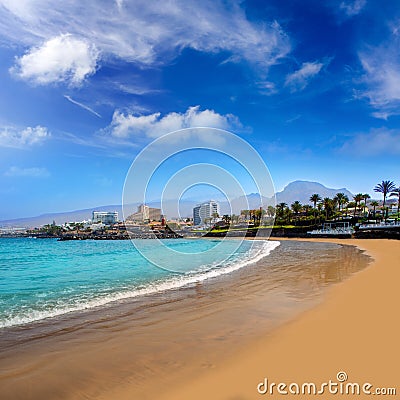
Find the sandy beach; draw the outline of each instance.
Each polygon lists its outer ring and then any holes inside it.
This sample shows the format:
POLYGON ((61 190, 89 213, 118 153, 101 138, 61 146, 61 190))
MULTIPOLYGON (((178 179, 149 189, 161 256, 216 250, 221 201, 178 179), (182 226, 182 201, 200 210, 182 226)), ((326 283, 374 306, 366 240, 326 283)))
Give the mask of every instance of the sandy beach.
MULTIPOLYGON (((387 240, 333 240, 332 242, 355 246, 367 252, 374 260, 367 268, 357 271, 358 257, 351 246, 340 247, 339 263, 352 265, 334 265, 325 260, 310 260, 310 267, 298 269, 286 276, 283 287, 282 276, 268 269, 270 286, 260 285, 260 267, 241 269, 234 279, 188 288, 182 297, 169 295, 168 299, 156 297, 145 307, 119 307, 117 316, 109 310, 94 320, 78 319, 74 325, 62 325, 58 331, 40 336, 2 351, 0 355, 0 390, 4 399, 172 399, 206 399, 237 400, 289 397, 275 392, 263 395, 257 392, 257 386, 268 378, 269 384, 314 382, 318 388, 321 383, 336 379, 338 371, 348 374, 348 382, 371 383, 374 388, 389 388, 398 386, 398 370, 400 326, 396 310, 399 303, 398 284, 400 276, 400 242, 387 240), (326 286, 327 280, 335 284, 326 286)), ((296 255, 296 242, 292 242, 290 251, 296 255)), ((321 398, 338 397, 325 392, 321 398)))
MULTIPOLYGON (((182 383, 181 387, 173 388, 158 398, 167 400, 192 399, 246 399, 291 397, 290 393, 283 395, 278 393, 262 395, 258 393, 257 386, 267 378, 269 382, 282 383, 294 383, 313 382, 318 385, 331 379, 336 381, 337 372, 344 371, 348 377, 347 382, 362 383, 372 383, 371 393, 376 388, 396 388, 398 394, 400 390, 398 359, 400 359, 400 347, 398 342, 400 335, 400 324, 398 314, 400 299, 398 284, 400 280, 400 242, 387 240, 334 240, 335 243, 351 244, 367 251, 374 259, 370 267, 354 276, 345 282, 331 288, 323 304, 305 313, 295 320, 278 329, 270 335, 254 342, 242 352, 229 359, 223 360, 216 370, 182 383)), ((322 398, 335 398, 339 396, 326 391, 322 398)), ((122 399, 129 399, 129 389, 118 397, 122 399)), ((370 398, 371 395, 361 393, 357 398, 370 398)), ((395 399, 396 396, 381 396, 395 399)))

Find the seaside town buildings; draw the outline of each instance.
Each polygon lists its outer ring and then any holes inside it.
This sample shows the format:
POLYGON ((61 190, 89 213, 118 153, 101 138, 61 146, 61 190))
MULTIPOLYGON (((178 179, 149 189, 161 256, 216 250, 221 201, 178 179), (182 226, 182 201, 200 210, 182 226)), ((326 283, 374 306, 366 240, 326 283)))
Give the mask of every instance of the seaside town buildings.
POLYGON ((115 212, 96 211, 93 211, 92 214, 92 223, 96 224, 97 223, 101 223, 105 225, 111 225, 115 224, 118 220, 118 212, 114 211, 115 212))
POLYGON ((138 207, 138 211, 127 218, 128 222, 129 221, 140 223, 143 223, 153 221, 161 221, 162 218, 161 209, 157 208, 150 207, 144 204, 143 204, 139 206, 138 207))
POLYGON ((211 219, 215 217, 215 215, 219 214, 219 203, 215 201, 211 200, 210 201, 202 203, 193 208, 193 223, 195 226, 198 225, 203 225, 206 223, 207 219, 211 219))

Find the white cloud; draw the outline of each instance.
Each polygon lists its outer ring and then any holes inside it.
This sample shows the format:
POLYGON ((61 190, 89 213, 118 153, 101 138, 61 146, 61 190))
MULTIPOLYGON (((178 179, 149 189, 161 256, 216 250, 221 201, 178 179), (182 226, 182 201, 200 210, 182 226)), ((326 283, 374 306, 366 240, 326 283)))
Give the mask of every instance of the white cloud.
POLYGON ((193 127, 209 127, 223 129, 241 128, 242 126, 237 117, 231 114, 222 115, 214 111, 208 109, 201 111, 199 106, 191 107, 184 113, 172 112, 163 116, 159 113, 144 115, 125 114, 117 110, 114 113, 112 121, 107 131, 114 137, 124 139, 134 136, 142 136, 155 138, 167 133, 181 129, 193 127))
POLYGON ((372 113, 373 117, 386 119, 391 115, 400 114, 400 42, 398 38, 392 37, 392 40, 377 47, 371 47, 359 53, 359 57, 364 73, 359 82, 363 86, 362 90, 357 92, 356 97, 361 98, 366 98, 370 104, 376 111, 372 113))
POLYGON ((0 0, 0 5, 1 5, 12 12, 14 14, 19 16, 25 20, 29 20, 32 19, 34 8, 34 4, 35 2, 31 0, 17 0, 19 1, 11 0, 0 0))
POLYGON ((89 44, 86 40, 82 40, 74 37, 68 34, 55 37, 47 41, 40 46, 30 49, 30 51, 21 57, 16 59, 16 65, 10 69, 11 73, 22 79, 30 81, 36 84, 42 85, 51 83, 64 82, 74 85, 79 85, 89 76, 93 74, 96 70, 97 59, 99 54, 94 45, 89 44))
MULTIPOLYGON (((23 60, 30 64, 38 50, 38 46, 60 37, 60 32, 69 33, 81 41, 81 57, 75 62, 84 67, 75 73, 75 67, 70 63, 54 70, 46 64, 26 71, 27 75, 45 82, 54 77, 64 76, 65 69, 78 81, 94 71, 96 57, 89 50, 88 43, 93 43, 105 58, 112 56, 147 66, 163 64, 175 57, 185 48, 214 53, 223 52, 230 61, 246 60, 264 73, 290 51, 291 47, 287 36, 271 15, 269 23, 256 23, 249 20, 240 2, 225 2, 221 0, 177 0, 172 2, 139 0, 129 2, 123 1, 87 0, 83 7, 81 2, 70 0, 55 2, 51 0, 25 0, 18 2, 11 0, 0 0, 0 17, 2 21, 0 28, 0 34, 11 42, 35 47, 23 60)), ((74 55, 68 54, 69 60, 74 55)))
POLYGON ((383 128, 375 128, 366 133, 361 133, 356 135, 344 143, 340 150, 340 152, 354 156, 367 156, 369 157, 385 155, 389 156, 392 155, 400 155, 400 131, 383 128))
POLYGON ((21 177, 42 178, 49 177, 50 175, 49 171, 45 168, 39 167, 21 168, 16 166, 11 166, 6 172, 5 170, 4 176, 11 177, 21 177))
POLYGON ((287 76, 285 82, 285 86, 288 86, 292 92, 299 91, 303 90, 309 83, 321 70, 325 63, 317 62, 305 62, 298 70, 287 76))
POLYGON ((88 106, 73 99, 68 95, 64 95, 65 98, 72 103, 86 110, 100 118, 102 118, 102 116, 98 113, 88 106))
POLYGON ((28 127, 22 130, 19 130, 12 127, 6 127, 0 129, 0 147, 12 147, 19 148, 37 144, 42 142, 50 137, 50 133, 47 128, 39 125, 35 127, 28 127))
POLYGON ((268 96, 277 93, 277 91, 276 87, 274 83, 269 81, 259 81, 261 82, 257 82, 256 85, 260 94, 266 95, 268 96))
POLYGON ((152 89, 147 87, 143 85, 138 84, 132 85, 134 84, 125 84, 117 82, 113 82, 112 86, 114 86, 118 89, 126 93, 135 95, 139 95, 159 93, 162 91, 158 89, 152 89))
POLYGON ((116 4, 118 8, 118 9, 122 10, 123 5, 124 1, 125 0, 116 0, 116 4))
POLYGON ((340 9, 349 17, 355 16, 356 15, 360 13, 365 6, 367 2, 366 0, 354 0, 352 1, 343 1, 340 5, 340 9))

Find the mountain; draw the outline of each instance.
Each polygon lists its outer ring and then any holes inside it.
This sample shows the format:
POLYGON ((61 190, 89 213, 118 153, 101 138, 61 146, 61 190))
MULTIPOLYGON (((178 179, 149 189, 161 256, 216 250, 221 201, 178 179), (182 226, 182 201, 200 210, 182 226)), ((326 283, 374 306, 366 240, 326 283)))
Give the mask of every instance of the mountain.
POLYGON ((247 195, 243 195, 237 198, 231 200, 231 204, 227 201, 220 202, 220 215, 229 214, 234 214, 239 215, 241 210, 248 209, 258 209, 262 206, 265 207, 268 205, 273 205, 273 199, 262 196, 256 193, 252 193, 247 195))
MULTIPOLYGON (((122 209, 121 205, 106 205, 97 207, 66 212, 56 213, 48 213, 33 217, 30 217, 0 221, 0 227, 21 227, 32 228, 51 223, 55 221, 56 224, 60 225, 66 222, 80 221, 87 220, 92 218, 92 211, 98 210, 99 211, 117 211, 121 217, 122 213, 122 209)), ((136 212, 136 207, 131 206, 136 212)))
MULTIPOLYGON (((240 214, 240 211, 244 209, 257 209, 262 205, 273 204, 271 199, 264 197, 261 198, 259 194, 251 193, 251 194, 242 196, 232 199, 231 204, 226 200, 216 199, 220 206, 220 215, 229 214, 240 214)), ((180 200, 179 203, 175 200, 169 200, 163 201, 162 205, 163 213, 170 218, 182 217, 185 218, 193 216, 193 208, 197 205, 207 200, 200 201, 188 200, 180 200)), ((151 207, 161 208, 161 202, 151 202, 147 204, 151 207)))
POLYGON ((297 200, 304 204, 311 204, 309 200, 310 196, 315 193, 319 194, 321 198, 329 197, 332 198, 338 193, 344 193, 351 201, 353 194, 345 188, 336 189, 328 188, 321 184, 317 182, 302 181, 298 180, 290 183, 280 192, 276 192, 276 200, 277 204, 284 202, 290 206, 293 202, 297 200))
MULTIPOLYGON (((106 205, 87 209, 77 210, 68 212, 43 214, 39 216, 0 221, 0 226, 5 227, 25 227, 29 228, 36 227, 55 221, 58 225, 66 222, 79 221, 90 219, 94 210, 103 211, 118 211, 120 218, 122 217, 122 205, 106 205)), ((290 183, 280 192, 276 192, 276 203, 284 202, 289 205, 298 199, 303 204, 310 204, 309 199, 313 193, 318 193, 322 198, 327 197, 334 197, 336 193, 343 192, 351 199, 353 195, 346 188, 336 189, 328 188, 321 184, 316 182, 302 181, 295 181, 290 183)), ((273 203, 272 198, 261 197, 257 194, 254 193, 231 200, 231 205, 226 201, 220 201, 220 215, 233 213, 238 215, 242 209, 255 209, 259 208, 261 204, 265 206, 273 203)), ((179 202, 179 208, 175 200, 168 200, 163 202, 163 211, 170 219, 179 216, 186 218, 192 216, 193 207, 199 203, 198 201, 186 200, 179 202)), ((138 204, 130 204, 127 208, 129 214, 136 212, 138 204)), ((151 202, 147 204, 151 207, 161 208, 161 202, 151 202)))

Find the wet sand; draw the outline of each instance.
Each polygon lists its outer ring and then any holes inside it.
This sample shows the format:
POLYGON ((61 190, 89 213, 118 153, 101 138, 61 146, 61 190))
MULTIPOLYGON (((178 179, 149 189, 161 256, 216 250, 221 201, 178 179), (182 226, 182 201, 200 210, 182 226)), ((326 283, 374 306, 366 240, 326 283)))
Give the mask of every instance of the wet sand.
MULTIPOLYGON (((400 325, 398 308, 400 304, 400 241, 388 240, 332 240, 337 243, 351 244, 367 251, 374 259, 372 265, 345 282, 330 288, 324 302, 280 328, 258 340, 254 340, 248 347, 221 362, 216 370, 183 382, 181 386, 166 391, 159 399, 222 399, 238 400, 272 398, 307 398, 318 397, 326 399, 343 398, 372 398, 370 394, 350 395, 330 394, 318 395, 278 394, 276 388, 274 392, 263 395, 258 393, 257 386, 267 378, 270 383, 296 383, 313 382, 318 385, 329 380, 337 381, 337 373, 341 371, 346 372, 348 378, 346 382, 363 384, 367 382, 372 384, 371 392, 380 389, 396 388, 397 395, 381 395, 380 398, 397 398, 400 392, 399 366, 400 354, 400 325)), ((129 399, 129 388, 117 395, 119 399, 129 399)), ((260 387, 261 391, 265 390, 265 385, 260 387)), ((296 386, 291 387, 296 392, 296 386)))
MULTIPOLYGON (((259 263, 242 269, 224 277, 182 289, 108 307, 88 313, 67 316, 58 320, 3 331, 0 337, 0 391, 2 399, 121 399, 246 399, 259 398, 255 384, 266 376, 285 381, 292 378, 298 380, 307 375, 305 366, 314 358, 314 369, 320 373, 334 371, 325 377, 329 379, 338 367, 329 357, 339 355, 338 346, 349 346, 357 337, 356 344, 360 344, 369 333, 360 331, 359 320, 369 311, 373 322, 374 313, 385 299, 380 294, 386 288, 387 270, 376 284, 367 279, 368 286, 359 288, 353 293, 351 287, 362 282, 370 273, 380 275, 379 257, 400 254, 395 241, 354 242, 346 240, 345 244, 359 245, 366 248, 377 261, 372 267, 360 272, 367 264, 367 257, 353 247, 288 241, 259 263), (355 306, 357 312, 344 321, 348 309, 352 314, 355 306), (327 299, 320 305, 327 292, 327 299), (376 304, 376 310, 369 303, 376 304)), ((365 360, 382 340, 387 324, 375 330, 377 335, 372 347, 359 362, 365 365, 365 360)), ((340 367, 353 375, 352 364, 344 357, 340 367)), ((390 308, 390 304, 385 302, 385 310, 390 308)))

